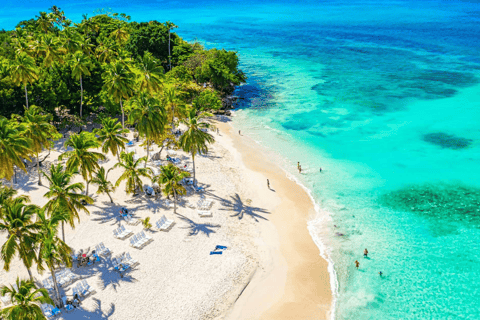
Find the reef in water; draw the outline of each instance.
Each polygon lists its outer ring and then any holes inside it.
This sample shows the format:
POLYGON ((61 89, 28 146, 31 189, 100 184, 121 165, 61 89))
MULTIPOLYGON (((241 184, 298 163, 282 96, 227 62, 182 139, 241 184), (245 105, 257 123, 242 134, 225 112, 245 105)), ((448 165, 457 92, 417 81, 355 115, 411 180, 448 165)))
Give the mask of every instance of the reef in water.
POLYGON ((457 222, 474 227, 480 227, 480 189, 458 184, 447 184, 439 183, 437 184, 431 184, 415 185, 403 188, 380 196, 379 202, 383 205, 396 210, 409 211, 433 220, 440 223, 457 222))
POLYGON ((441 147, 455 150, 462 149, 469 147, 473 142, 473 140, 452 135, 441 132, 431 133, 423 135, 423 140, 430 143, 437 145, 441 147))

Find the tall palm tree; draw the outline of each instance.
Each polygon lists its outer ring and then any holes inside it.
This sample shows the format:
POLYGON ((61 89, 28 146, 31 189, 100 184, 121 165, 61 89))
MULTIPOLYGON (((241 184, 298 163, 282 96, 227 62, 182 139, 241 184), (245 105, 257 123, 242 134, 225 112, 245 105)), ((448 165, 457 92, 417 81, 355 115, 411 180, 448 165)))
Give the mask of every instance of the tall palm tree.
POLYGON ((124 128, 124 110, 122 100, 127 100, 133 95, 134 81, 135 75, 131 70, 130 66, 122 61, 117 60, 112 64, 107 65, 105 76, 105 83, 104 85, 108 93, 115 101, 120 103, 122 114, 122 128, 124 128))
POLYGON ((92 18, 87 18, 89 17, 85 14, 81 16, 83 17, 82 22, 78 25, 80 30, 81 30, 86 38, 89 38, 92 32, 96 32, 100 29, 100 25, 92 18))
POLYGON ((140 60, 138 65, 140 74, 138 78, 139 87, 139 91, 142 92, 146 91, 152 94, 161 89, 162 83, 161 79, 163 78, 164 71, 161 65, 158 63, 150 52, 146 51, 143 56, 140 60))
POLYGON ((100 43, 99 44, 95 51, 98 61, 104 63, 109 63, 118 56, 118 52, 119 48, 117 44, 113 41, 109 39, 101 38, 96 40, 100 43))
POLYGON ((77 30, 77 28, 72 27, 68 27, 64 29, 62 33, 63 37, 63 45, 65 49, 66 49, 68 53, 72 54, 79 50, 80 47, 81 37, 77 30))
POLYGON ((171 44, 171 30, 179 27, 173 23, 169 21, 168 20, 165 24, 165 25, 168 29, 168 33, 169 39, 168 44, 169 66, 169 70, 173 69, 172 68, 171 63, 171 52, 170 48, 171 44))
POLYGON ((17 55, 16 55, 15 59, 10 68, 10 73, 13 83, 18 86, 22 85, 24 87, 26 100, 26 106, 28 110, 28 99, 27 84, 32 83, 38 79, 39 75, 39 71, 35 64, 35 60, 26 53, 23 52, 17 55))
POLYGON ((120 24, 118 24, 115 29, 115 30, 111 32, 109 37, 115 41, 121 46, 122 46, 127 42, 129 37, 129 33, 127 29, 126 29, 120 24))
POLYGON ((43 59, 43 64, 46 68, 50 68, 55 65, 60 63, 64 63, 64 58, 67 52, 66 48, 63 48, 59 38, 51 34, 47 34, 40 38, 40 39, 34 47, 36 54, 43 59))
POLYGON ((125 150, 125 144, 129 140, 121 135, 125 133, 129 133, 127 129, 122 129, 122 125, 115 119, 108 117, 101 119, 102 124, 102 128, 98 129, 94 129, 93 132, 98 136, 97 138, 102 144, 102 152, 106 154, 109 150, 114 156, 117 156, 119 161, 120 150, 125 150))
POLYGON ((39 29, 46 34, 53 29, 53 21, 50 15, 49 15, 45 12, 40 12, 40 16, 37 16, 37 18, 36 23, 39 29))
POLYGON ((89 181, 92 177, 92 173, 98 169, 99 169, 98 161, 107 159, 102 153, 88 150, 100 147, 100 142, 95 137, 93 133, 83 131, 79 134, 73 134, 65 143, 65 148, 72 147, 73 151, 67 151, 59 156, 59 161, 68 158, 66 165, 67 171, 79 171, 86 183, 86 195, 88 196, 89 181))
POLYGON ((89 70, 92 66, 92 64, 89 58, 82 53, 84 52, 76 51, 72 56, 70 61, 72 70, 72 75, 76 80, 80 82, 81 93, 80 116, 82 118, 83 104, 83 87, 82 76, 90 76, 91 74, 89 70))
POLYGON ((171 126, 172 134, 175 130, 174 122, 175 114, 175 108, 181 105, 182 103, 181 99, 179 98, 179 94, 174 86, 169 88, 166 88, 163 93, 163 98, 164 96, 165 101, 171 108, 171 126))
POLYGON ((47 319, 43 314, 39 304, 47 303, 48 304, 54 305, 53 300, 49 297, 47 289, 41 288, 37 288, 33 281, 20 280, 17 276, 16 282, 16 286, 2 286, 0 290, 0 295, 4 296, 9 294, 12 306, 3 308, 0 312, 2 319, 8 320, 33 319, 38 320, 43 319, 47 319))
POLYGON ((113 203, 113 200, 109 192, 113 192, 115 188, 111 182, 107 179, 108 172, 105 171, 104 167, 100 167, 100 168, 96 173, 94 177, 92 178, 91 183, 98 185, 98 189, 96 193, 99 194, 106 193, 110 199, 111 203, 113 203))
POLYGON ((135 193, 136 189, 143 191, 143 185, 141 177, 151 178, 151 169, 147 168, 139 168, 141 161, 146 161, 146 157, 142 157, 135 161, 133 157, 133 153, 128 153, 122 152, 120 156, 120 161, 112 167, 115 168, 119 167, 124 169, 124 173, 117 179, 115 186, 118 187, 123 180, 126 180, 126 193, 135 193))
POLYGON ((5 201, 2 207, 2 215, 0 219, 0 230, 7 232, 8 236, 1 248, 1 257, 4 262, 4 270, 9 271, 11 262, 17 253, 28 271, 31 280, 34 280, 30 269, 32 264, 36 259, 35 253, 36 239, 36 233, 39 229, 40 225, 32 220, 41 208, 32 204, 27 204, 28 198, 24 197, 19 197, 5 201))
POLYGON ((31 148, 37 160, 38 184, 42 186, 40 171, 39 154, 43 149, 45 147, 50 148, 52 145, 52 140, 58 140, 61 136, 56 129, 51 123, 53 116, 47 113, 45 114, 41 108, 33 105, 28 109, 26 109, 23 117, 22 118, 22 122, 25 126, 25 135, 31 142, 31 148))
MULTIPOLYGON (((83 211, 89 214, 88 209, 82 204, 82 200, 92 205, 93 201, 90 197, 79 193, 83 191, 84 187, 83 183, 71 183, 72 178, 75 173, 71 171, 64 170, 62 164, 51 166, 49 174, 42 172, 49 182, 49 191, 43 196, 50 199, 45 206, 45 209, 53 216, 55 212, 63 212, 68 214, 66 220, 74 229, 74 221, 75 217, 80 222, 79 211, 83 211)), ((62 220, 62 239, 65 240, 64 229, 64 223, 62 220)))
POLYGON ((166 112, 164 106, 158 103, 158 100, 154 99, 152 96, 145 92, 143 92, 137 97, 131 99, 130 103, 133 107, 129 115, 129 122, 134 125, 140 136, 145 137, 147 141, 147 155, 145 163, 145 168, 148 160, 151 140, 158 140, 164 132, 166 123, 166 112))
POLYGON ((177 195, 182 195, 186 193, 186 190, 180 183, 182 180, 190 175, 188 172, 181 171, 179 168, 170 163, 167 165, 161 167, 161 171, 158 176, 154 177, 153 181, 163 185, 163 190, 164 194, 168 196, 172 195, 174 199, 174 213, 176 213, 176 203, 177 195))
POLYGON ((29 159, 28 155, 32 153, 31 145, 31 141, 15 127, 15 124, 9 121, 4 117, 0 117, 0 178, 4 178, 8 180, 12 179, 12 187, 13 185, 13 181, 12 177, 14 173, 14 165, 26 172, 25 166, 21 158, 29 159))
POLYGON ((43 270, 43 264, 46 264, 51 273, 58 304, 62 304, 61 298, 55 273, 55 267, 64 264, 69 269, 72 265, 71 248, 57 236, 58 230, 58 224, 61 220, 63 222, 65 218, 63 213, 51 215, 49 219, 41 209, 37 216, 38 220, 42 227, 38 235, 39 242, 38 267, 39 270, 43 270))
POLYGON ((201 121, 207 117, 213 116, 212 114, 205 112, 201 112, 197 114, 197 112, 194 108, 190 108, 187 112, 187 117, 181 121, 186 125, 188 129, 184 132, 180 138, 180 144, 183 150, 187 152, 191 153, 192 157, 194 178, 194 183, 196 186, 195 165, 195 156, 197 153, 202 154, 207 153, 208 151, 207 143, 211 143, 214 142, 214 137, 205 130, 209 128, 210 124, 201 121))

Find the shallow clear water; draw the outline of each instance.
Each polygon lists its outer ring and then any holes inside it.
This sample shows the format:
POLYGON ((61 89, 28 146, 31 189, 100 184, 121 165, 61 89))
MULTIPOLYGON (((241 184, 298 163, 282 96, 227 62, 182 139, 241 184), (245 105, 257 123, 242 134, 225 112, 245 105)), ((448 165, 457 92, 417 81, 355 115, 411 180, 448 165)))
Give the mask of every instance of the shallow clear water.
MULTIPOLYGON (((130 14, 134 20, 171 20, 180 26, 177 33, 190 40, 197 39, 208 46, 237 50, 249 79, 236 93, 243 98, 234 120, 236 126, 279 155, 278 161, 312 192, 321 209, 332 214, 328 220, 321 215, 311 223, 313 236, 318 237, 327 247, 338 277, 337 319, 480 319, 480 214, 479 209, 480 113, 480 3, 471 1, 306 1, 293 3, 285 2, 209 1, 148 1, 132 6, 93 1, 70 4, 55 3, 74 19, 99 7, 107 7, 130 14), (303 174, 296 172, 296 161, 302 162, 303 174), (364 247, 370 251, 368 260, 362 257, 364 247), (360 269, 355 271, 354 260, 360 260, 360 269)), ((0 27, 10 28, 18 20, 28 18, 51 4, 33 2, 23 8, 16 3, 7 1, 9 9, 0 14, 0 27)))

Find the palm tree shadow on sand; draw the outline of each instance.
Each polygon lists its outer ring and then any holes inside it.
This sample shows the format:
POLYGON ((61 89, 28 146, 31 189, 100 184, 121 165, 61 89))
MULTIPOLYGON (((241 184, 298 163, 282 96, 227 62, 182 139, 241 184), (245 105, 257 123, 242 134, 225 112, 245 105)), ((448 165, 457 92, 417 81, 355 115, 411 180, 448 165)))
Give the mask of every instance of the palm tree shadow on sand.
POLYGON ((193 236, 199 234, 199 233, 203 233, 209 237, 211 233, 215 233, 216 231, 212 228, 218 228, 222 226, 218 225, 214 225, 210 223, 197 223, 190 219, 182 215, 178 214, 177 215, 181 217, 179 218, 189 224, 187 227, 182 227, 182 229, 190 229, 189 236, 193 236))
POLYGON ((231 200, 223 199, 222 204, 223 208, 218 209, 224 211, 231 211, 236 212, 230 217, 238 217, 239 220, 244 218, 245 216, 249 216, 257 222, 261 221, 258 219, 269 220, 260 214, 270 214, 268 211, 262 208, 250 206, 245 200, 245 202, 240 198, 239 194, 235 194, 234 196, 230 196, 231 200))
POLYGON ((72 312, 68 313, 68 318, 79 319, 90 319, 94 320, 99 319, 106 320, 110 318, 115 312, 115 304, 111 303, 109 309, 110 310, 102 311, 102 304, 100 300, 94 297, 92 297, 95 303, 95 307, 93 310, 89 310, 83 309, 82 305, 76 309, 72 312))

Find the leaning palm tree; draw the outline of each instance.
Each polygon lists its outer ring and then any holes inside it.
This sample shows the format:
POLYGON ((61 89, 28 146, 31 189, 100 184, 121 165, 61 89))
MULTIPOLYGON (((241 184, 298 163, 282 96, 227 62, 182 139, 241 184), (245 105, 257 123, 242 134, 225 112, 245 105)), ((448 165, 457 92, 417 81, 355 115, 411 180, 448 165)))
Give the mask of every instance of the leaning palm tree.
POLYGON ((18 127, 16 123, 8 121, 5 117, 0 117, 0 178, 4 178, 8 180, 12 179, 11 182, 13 187, 13 181, 12 177, 14 173, 14 165, 26 172, 25 166, 22 160, 22 158, 30 160, 28 156, 32 151, 31 146, 31 142, 21 131, 22 127, 18 127))
POLYGON ((89 70, 92 66, 90 59, 80 51, 76 51, 72 56, 70 61, 72 70, 72 75, 76 80, 80 82, 81 94, 80 113, 80 117, 82 117, 83 105, 83 76, 87 76, 91 75, 89 70))
POLYGON ((134 81, 135 76, 131 69, 129 65, 123 61, 118 61, 118 60, 111 64, 108 64, 106 69, 105 76, 105 81, 104 86, 107 92, 115 101, 120 103, 122 114, 122 126, 124 129, 124 110, 122 101, 127 100, 133 95, 134 81))
POLYGON ((113 200, 109 192, 113 192, 115 188, 111 182, 107 180, 108 171, 106 172, 104 168, 105 167, 100 167, 90 182, 98 186, 98 189, 96 193, 99 194, 106 193, 110 199, 111 203, 113 203, 113 200))
POLYGON ((141 92, 145 91, 151 94, 156 92, 161 89, 164 71, 161 65, 158 63, 150 52, 146 51, 143 56, 139 61, 139 75, 137 80, 139 85, 139 91, 141 92))
POLYGON ((134 160, 133 153, 128 153, 122 152, 120 156, 120 161, 112 167, 115 168, 119 167, 124 169, 123 173, 116 182, 115 186, 118 187, 123 180, 126 180, 126 193, 134 193, 138 189, 143 192, 143 185, 141 177, 151 178, 151 169, 147 168, 140 168, 140 163, 144 161, 146 162, 146 157, 139 158, 138 160, 134 160))
POLYGON ((109 150, 114 156, 117 156, 119 160, 119 155, 121 150, 125 149, 125 144, 129 140, 121 135, 125 133, 129 133, 127 129, 123 129, 121 124, 115 119, 108 117, 102 119, 102 129, 94 129, 93 132, 98 136, 97 138, 102 144, 102 152, 106 154, 109 150))
POLYGON ((39 107, 33 105, 28 109, 26 109, 22 121, 25 126, 25 135, 32 143, 32 150, 37 160, 38 185, 42 185, 41 180, 40 169, 39 154, 43 149, 45 147, 50 149, 53 141, 59 139, 61 136, 50 122, 52 121, 52 115, 43 113, 43 110, 39 107))
POLYGON ((36 233, 39 229, 40 225, 32 220, 41 208, 32 204, 27 204, 28 198, 24 197, 18 197, 5 201, 2 207, 2 215, 0 219, 0 231, 6 231, 8 236, 1 248, 1 257, 4 262, 4 269, 9 272, 10 265, 16 254, 18 254, 28 271, 31 280, 34 280, 30 270, 32 264, 36 259, 35 253, 36 241, 36 233))
POLYGON ((46 264, 51 273, 57 301, 60 305, 62 302, 55 273, 55 269, 57 266, 64 265, 69 268, 72 266, 71 248, 57 236, 58 230, 58 222, 65 220, 64 213, 59 212, 53 215, 48 219, 43 210, 41 210, 37 216, 42 227, 38 235, 40 245, 39 247, 38 262, 37 266, 40 271, 44 269, 43 264, 46 264))
POLYGON ((18 86, 23 85, 25 92, 26 106, 28 110, 28 98, 27 85, 32 83, 38 79, 39 75, 39 71, 35 64, 35 60, 24 52, 16 55, 15 59, 10 68, 10 73, 13 83, 18 86))
POLYGON ((31 319, 34 320, 47 319, 43 314, 39 304, 47 303, 48 304, 54 305, 53 300, 49 297, 47 289, 41 288, 37 288, 33 281, 21 280, 17 277, 15 286, 13 285, 9 287, 3 285, 0 290, 0 295, 4 296, 9 295, 12 306, 6 307, 0 311, 0 315, 2 319, 9 320, 31 319))
MULTIPOLYGON (((83 211, 89 214, 88 209, 82 204, 82 200, 92 205, 93 201, 90 197, 79 193, 83 191, 84 187, 83 183, 70 183, 75 172, 64 170, 62 164, 51 166, 49 174, 42 172, 49 182, 49 191, 43 196, 50 199, 45 206, 45 209, 49 212, 51 216, 56 212, 61 211, 68 214, 66 221, 74 228, 74 217, 80 222, 79 211, 83 211)), ((62 221, 62 239, 65 240, 64 227, 64 221, 62 221)))
POLYGON ((171 63, 171 52, 170 48, 171 44, 171 29, 178 28, 178 26, 173 23, 169 21, 168 20, 165 24, 165 25, 168 29, 168 33, 169 37, 168 44, 169 66, 169 70, 173 69, 172 68, 171 63))
POLYGON ((188 129, 184 132, 180 138, 180 144, 183 150, 187 152, 191 153, 192 157, 194 178, 194 183, 196 186, 195 169, 195 156, 198 152, 198 154, 204 154, 208 152, 207 143, 212 143, 214 140, 213 136, 207 132, 205 132, 210 126, 208 123, 202 122, 203 119, 212 115, 206 112, 200 112, 198 115, 197 112, 194 108, 190 108, 187 112, 186 118, 181 121, 186 125, 188 129))
POLYGON ((67 171, 79 171, 86 183, 86 195, 88 196, 89 181, 92 177, 93 172, 99 169, 98 161, 107 159, 102 153, 91 151, 89 149, 97 148, 101 146, 93 133, 87 132, 82 132, 79 134, 73 134, 65 143, 65 147, 72 147, 73 151, 67 151, 59 156, 59 161, 68 158, 66 165, 67 171))
POLYGON ((163 191, 166 196, 173 196, 174 202, 174 213, 176 213, 176 201, 177 195, 182 195, 186 193, 186 190, 180 183, 182 180, 191 175, 187 172, 181 171, 179 168, 170 163, 167 165, 161 167, 161 171, 158 176, 154 177, 153 181, 163 185, 163 191))
POLYGON ((147 155, 145 163, 145 167, 148 160, 150 148, 150 142, 153 140, 158 140, 164 132, 167 120, 165 108, 155 99, 147 93, 143 92, 137 97, 132 99, 129 103, 133 106, 128 119, 130 124, 135 125, 135 127, 138 132, 139 136, 146 138, 147 146, 147 155))

